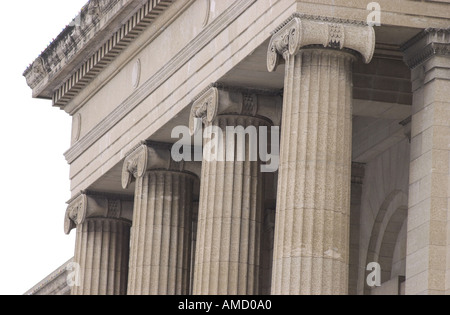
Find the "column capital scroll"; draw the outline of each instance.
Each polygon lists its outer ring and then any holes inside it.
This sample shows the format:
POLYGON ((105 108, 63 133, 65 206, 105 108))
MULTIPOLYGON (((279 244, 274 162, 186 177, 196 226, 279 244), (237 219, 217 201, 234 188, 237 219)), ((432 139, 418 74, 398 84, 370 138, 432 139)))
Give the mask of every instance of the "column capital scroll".
POLYGON ((372 27, 363 22, 326 17, 306 15, 295 13, 273 32, 273 36, 270 42, 268 51, 267 62, 268 70, 271 72, 275 71, 280 62, 280 57, 286 59, 290 56, 295 56, 303 47, 309 47, 320 46, 324 48, 331 48, 340 50, 347 49, 355 51, 361 54, 365 63, 369 63, 372 60, 375 48, 375 31, 372 27))
POLYGON ((217 87, 211 85, 205 90, 194 100, 191 112, 189 126, 191 134, 192 135, 201 127, 197 125, 197 119, 202 119, 204 124, 212 123, 215 118, 217 117, 219 104, 219 91, 217 87))
POLYGON ((259 89, 248 89, 226 86, 218 84, 212 84, 195 98, 191 110, 189 127, 192 136, 202 127, 198 123, 201 118, 202 123, 206 125, 211 124, 219 115, 239 115, 244 116, 257 117, 271 121, 275 125, 279 125, 281 121, 282 111, 282 96, 280 91, 259 89))
POLYGON ((87 195, 86 193, 82 193, 78 196, 70 201, 66 211, 64 225, 65 234, 69 235, 71 231, 79 225, 83 224, 87 219, 94 218, 105 218, 122 220, 132 222, 133 206, 133 201, 123 200, 116 198, 97 195, 87 195))
POLYGON ((133 181, 134 180, 143 177, 145 173, 151 170, 160 170, 180 172, 184 172, 186 164, 184 161, 176 162, 172 159, 171 152, 172 145, 163 143, 149 142, 142 142, 139 146, 132 150, 127 156, 124 162, 122 172, 122 187, 126 190, 133 181))

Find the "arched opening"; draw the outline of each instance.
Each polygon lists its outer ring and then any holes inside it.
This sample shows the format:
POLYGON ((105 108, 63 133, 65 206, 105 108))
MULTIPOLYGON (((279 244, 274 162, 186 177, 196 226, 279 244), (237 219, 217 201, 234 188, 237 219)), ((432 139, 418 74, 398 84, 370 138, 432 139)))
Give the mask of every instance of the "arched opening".
MULTIPOLYGON (((405 270, 403 262, 406 254, 404 250, 406 247, 406 238, 400 237, 402 231, 405 231, 408 211, 407 203, 409 198, 402 190, 396 190, 389 194, 381 206, 378 212, 373 226, 367 254, 366 265, 373 262, 379 263, 381 267, 381 281, 382 285, 391 281, 402 280, 405 275, 405 270)), ((364 293, 368 295, 373 293, 369 287, 365 286, 364 293)))

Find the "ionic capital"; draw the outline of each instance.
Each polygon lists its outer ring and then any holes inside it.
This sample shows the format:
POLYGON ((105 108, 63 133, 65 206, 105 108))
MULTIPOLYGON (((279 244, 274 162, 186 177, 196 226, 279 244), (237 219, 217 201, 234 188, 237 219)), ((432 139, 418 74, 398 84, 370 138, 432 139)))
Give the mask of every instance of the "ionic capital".
POLYGON ((201 119, 204 124, 208 124, 212 123, 217 116, 219 107, 219 92, 218 88, 214 87, 210 87, 204 91, 194 100, 193 105, 191 109, 190 119, 190 123, 189 127, 192 135, 201 127, 197 125, 198 119, 201 119))
POLYGON ((150 143, 143 142, 136 148, 131 151, 127 156, 124 162, 122 172, 122 187, 126 190, 133 181, 134 180, 143 177, 148 171, 155 170, 175 171, 180 172, 184 171, 185 166, 184 162, 174 162, 171 155, 171 145, 160 143, 150 143))
POLYGON ((279 125, 281 120, 282 98, 280 91, 251 89, 246 89, 212 85, 198 96, 194 99, 190 117, 190 126, 191 135, 195 134, 197 130, 201 127, 198 122, 200 119, 205 126, 211 124, 219 115, 237 115, 258 117, 270 120, 275 125, 279 125))
POLYGON ((341 49, 349 49, 357 52, 361 54, 365 63, 369 63, 372 60, 375 48, 375 33, 373 27, 361 22, 334 18, 304 15, 297 13, 293 15, 279 27, 275 31, 269 45, 267 61, 269 72, 275 71, 280 62, 280 57, 286 59, 290 56, 295 56, 303 47, 309 47, 320 46, 326 48, 341 49))
POLYGON ((127 221, 131 222, 133 213, 133 202, 128 200, 124 200, 119 197, 96 195, 89 195, 82 193, 77 197, 70 201, 65 214, 64 230, 67 235, 75 228, 79 225, 83 224, 87 219, 94 218, 115 219, 127 221))

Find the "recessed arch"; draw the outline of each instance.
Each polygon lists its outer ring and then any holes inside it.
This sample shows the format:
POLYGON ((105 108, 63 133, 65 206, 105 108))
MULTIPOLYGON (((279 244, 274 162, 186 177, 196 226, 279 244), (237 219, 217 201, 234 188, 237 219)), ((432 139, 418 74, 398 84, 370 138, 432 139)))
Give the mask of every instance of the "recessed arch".
MULTIPOLYGON (((387 196, 381 205, 378 212, 373 226, 368 249, 367 252, 366 265, 372 262, 376 262, 380 264, 382 273, 381 276, 382 277, 381 282, 383 283, 391 279, 393 260, 393 256, 398 238, 403 225, 407 218, 408 210, 408 195, 404 192, 400 190, 394 190, 387 196)), ((369 294, 369 288, 365 286, 365 293, 369 294)))

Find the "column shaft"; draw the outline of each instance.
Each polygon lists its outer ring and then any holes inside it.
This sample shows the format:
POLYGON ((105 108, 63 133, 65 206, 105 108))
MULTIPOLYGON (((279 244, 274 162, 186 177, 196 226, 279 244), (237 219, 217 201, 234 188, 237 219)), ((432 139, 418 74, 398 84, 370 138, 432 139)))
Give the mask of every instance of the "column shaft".
POLYGON ((72 295, 125 295, 127 290, 128 265, 129 253, 130 222, 122 221, 122 220, 100 218, 98 219, 88 219, 77 228, 75 257, 74 262, 80 264, 80 286, 74 286, 72 289, 72 295))
MULTIPOLYGON (((251 295, 259 293, 260 250, 261 234, 262 208, 261 200, 263 188, 259 162, 249 160, 250 141, 245 141, 246 161, 239 161, 236 153, 234 160, 226 161, 203 161, 200 197, 194 287, 194 294, 199 295, 251 295)), ((268 126, 268 122, 262 119, 248 116, 226 115, 217 117, 211 124, 220 128, 223 132, 224 153, 229 151, 234 144, 228 143, 225 138, 225 131, 227 126, 255 127, 257 131, 260 125, 268 126)))
POLYGON ((277 212, 273 209, 265 209, 265 213, 264 217, 261 250, 261 257, 260 280, 260 295, 271 295, 272 278, 274 239, 275 213, 277 212))
POLYGON ((194 283, 195 259, 197 244, 197 236, 198 216, 199 202, 197 201, 193 203, 192 228, 191 234, 192 236, 191 245, 191 260, 190 281, 190 286, 189 295, 193 295, 194 283))
POLYGON ((132 203, 125 198, 111 195, 107 196, 81 193, 70 202, 66 212, 64 228, 67 235, 72 229, 77 228, 74 264, 78 264, 76 271, 76 280, 71 290, 72 295, 125 295, 127 290, 127 282, 130 232, 132 212, 132 203))
POLYGON ((360 247, 361 213, 362 194, 364 177, 365 175, 365 164, 353 163, 352 166, 351 195, 350 220, 350 239, 349 272, 349 295, 358 295, 358 285, 365 284, 365 281, 358 281, 358 277, 360 269, 359 259, 360 247))
POLYGON ((171 171, 148 171, 145 175, 137 179, 133 223, 131 241, 131 253, 128 291, 129 295, 185 295, 189 293, 190 275, 192 213, 192 193, 194 181, 194 176, 186 173, 171 171))
POLYGON ((278 190, 272 289, 272 294, 346 294, 348 290, 349 240, 349 222, 352 126, 352 67, 353 55, 343 51, 320 49, 305 49, 294 55, 286 57, 286 71, 279 185, 278 190))

